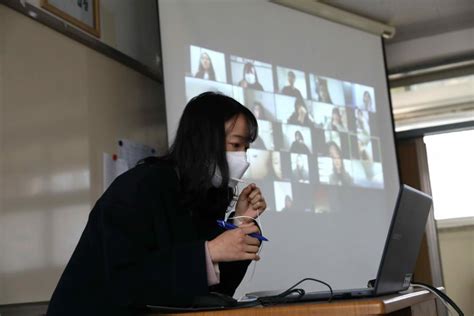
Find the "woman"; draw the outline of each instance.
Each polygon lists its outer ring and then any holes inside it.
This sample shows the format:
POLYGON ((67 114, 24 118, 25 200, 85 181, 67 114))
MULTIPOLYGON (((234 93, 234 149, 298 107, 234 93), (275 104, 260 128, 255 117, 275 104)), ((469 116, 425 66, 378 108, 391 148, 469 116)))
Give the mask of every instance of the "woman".
POLYGON ((363 96, 363 101, 364 109, 368 111, 373 111, 372 106, 372 98, 369 92, 368 91, 364 91, 363 96))
POLYGON ((318 98, 317 101, 325 103, 329 103, 331 104, 333 103, 330 95, 327 83, 327 80, 319 77, 314 78, 316 82, 316 86, 315 90, 317 98, 318 98))
POLYGON ((343 132, 347 131, 347 130, 342 120, 342 116, 339 110, 339 108, 335 107, 332 110, 331 119, 330 123, 328 127, 330 127, 327 129, 335 131, 343 132))
POLYGON ((270 177, 273 179, 281 180, 282 178, 282 166, 280 152, 275 151, 271 153, 270 158, 270 162, 271 166, 270 170, 270 177))
POLYGON ((290 124, 296 124, 305 126, 312 127, 314 126, 314 122, 307 109, 303 99, 298 99, 298 97, 295 101, 294 106, 294 111, 291 115, 287 121, 290 124))
POLYGON ((345 170, 344 163, 342 157, 342 152, 338 145, 333 142, 329 142, 328 145, 329 155, 332 160, 333 170, 330 176, 329 183, 333 185, 351 185, 353 182, 353 180, 349 173, 345 170))
POLYGON ((290 148, 290 152, 295 153, 305 154, 309 155, 310 151, 306 144, 304 142, 304 138, 302 133, 298 130, 296 130, 294 136, 294 140, 291 145, 290 148))
MULTIPOLYGON (((250 260, 258 260, 259 241, 247 235, 260 229, 253 223, 244 223, 237 229, 222 231, 216 224, 216 219, 223 219, 227 208, 233 197, 233 190, 229 186, 233 176, 241 177, 248 165, 245 159, 245 151, 257 135, 257 123, 250 111, 233 99, 216 93, 206 92, 192 99, 186 107, 181 118, 174 143, 165 156, 158 158, 146 158, 144 162, 117 178, 96 204, 90 214, 87 225, 51 299, 47 315, 129 315, 135 313, 147 304, 181 306, 191 305, 196 297, 203 296, 212 291, 232 295, 243 277, 250 260)), ((242 190, 235 207, 235 216, 246 216, 255 219, 267 206, 259 188, 252 184, 242 190)))
POLYGON ((198 71, 194 77, 198 78, 210 80, 216 80, 214 68, 212 62, 209 55, 205 52, 202 52, 200 58, 198 71))
POLYGON ((243 79, 239 82, 239 86, 243 88, 247 88, 256 90, 263 91, 263 86, 259 83, 257 74, 255 66, 252 63, 248 62, 244 65, 243 70, 243 79))

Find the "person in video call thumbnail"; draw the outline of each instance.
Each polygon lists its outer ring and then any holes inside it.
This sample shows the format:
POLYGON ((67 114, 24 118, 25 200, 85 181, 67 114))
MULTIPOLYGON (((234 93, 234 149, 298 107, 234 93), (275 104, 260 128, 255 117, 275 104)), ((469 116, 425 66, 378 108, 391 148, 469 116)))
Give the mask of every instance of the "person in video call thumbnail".
POLYGON ((332 110, 331 119, 328 129, 330 130, 342 132, 348 131, 347 130, 342 120, 342 116, 340 112, 339 108, 335 107, 332 110))
POLYGON ((263 106, 261 102, 255 101, 252 106, 251 109, 252 112, 257 120, 266 120, 265 111, 263 106))
POLYGON ((332 104, 333 103, 329 93, 328 85, 327 84, 327 80, 319 77, 315 77, 316 85, 315 91, 318 97, 318 102, 328 103, 332 104))
POLYGON ((285 204, 284 208, 281 209, 280 212, 287 212, 292 210, 293 206, 293 202, 292 198, 288 195, 285 195, 284 206, 285 204))
POLYGON ((290 152, 304 154, 310 155, 310 151, 306 144, 304 142, 304 138, 302 133, 298 130, 296 132, 295 130, 294 138, 295 138, 290 147, 290 152))
POLYGON ((211 80, 216 80, 215 73, 211 58, 210 57, 207 52, 203 52, 200 56, 199 67, 197 72, 195 75, 196 78, 211 80))
POLYGON ((308 156, 305 156, 301 154, 297 154, 295 158, 296 158, 295 165, 292 171, 293 178, 297 181, 300 182, 309 182, 309 175, 308 171, 303 162, 303 160, 308 156))
POLYGON ((271 166, 270 170, 269 175, 272 179, 276 179, 281 180, 282 178, 282 170, 281 157, 279 152, 272 152, 270 156, 270 162, 271 166))
POLYGON ((363 96, 363 101, 364 109, 368 111, 373 111, 372 104, 372 98, 369 92, 368 91, 364 91, 363 96))
POLYGON ((264 157, 264 161, 265 167, 259 169, 264 170, 264 175, 263 179, 266 180, 281 180, 282 178, 282 171, 280 153, 278 152, 270 152, 269 155, 266 155, 266 160, 264 157))
POLYGON ((356 127, 358 132, 364 136, 369 136, 370 132, 369 123, 367 119, 367 112, 361 110, 357 108, 355 112, 356 120, 356 127))
POLYGON ((254 183, 247 185, 238 195, 236 189, 237 181, 248 168, 246 152, 251 142, 256 139, 258 132, 257 121, 250 111, 237 101, 227 96, 212 92, 205 92, 191 99, 186 106, 180 120, 174 141, 168 151, 162 157, 147 157, 114 181, 93 207, 82 235, 61 277, 49 303, 47 316, 112 315, 142 315, 147 305, 191 307, 200 297, 206 297, 213 291, 231 296, 243 278, 251 261, 260 259, 258 254, 260 241, 248 235, 260 231, 254 221, 267 207, 261 191, 254 183), (230 217, 242 217, 235 221, 228 219, 239 228, 229 230, 220 229, 215 220, 224 220, 227 209, 236 198, 235 211, 230 217))
MULTIPOLYGON (((255 101, 251 108, 251 111, 254 115, 257 120, 265 120, 266 118, 263 105, 258 101, 255 101)), ((265 149, 267 149, 265 143, 259 134, 252 145, 252 148, 265 149)))
POLYGON ((359 135, 357 143, 358 141, 359 155, 361 160, 368 161, 372 161, 372 157, 369 153, 368 146, 369 148, 370 142, 370 137, 360 136, 359 135))
POLYGON ((360 137, 359 135, 358 140, 359 154, 362 166, 367 180, 372 180, 374 176, 373 164, 371 163, 373 162, 372 155, 369 153, 370 139, 366 137, 360 137))
POLYGON ((294 106, 294 111, 289 118, 287 122, 290 124, 302 125, 304 126, 313 127, 314 125, 314 120, 313 120, 308 112, 306 105, 303 99, 296 98, 294 106))
POLYGON ((243 88, 247 88, 256 90, 263 91, 263 87, 262 86, 259 82, 257 72, 255 67, 252 63, 248 62, 244 64, 243 71, 243 79, 239 82, 239 86, 243 88))
POLYGON ((342 156, 342 152, 338 145, 333 142, 329 142, 328 145, 329 156, 331 156, 333 169, 329 179, 329 183, 333 185, 350 185, 354 182, 350 175, 345 169, 342 156))
POLYGON ((282 88, 281 93, 285 95, 296 97, 298 99, 303 99, 303 97, 300 91, 294 86, 296 78, 295 74, 293 71, 289 71, 287 77, 288 75, 288 83, 290 84, 282 88))

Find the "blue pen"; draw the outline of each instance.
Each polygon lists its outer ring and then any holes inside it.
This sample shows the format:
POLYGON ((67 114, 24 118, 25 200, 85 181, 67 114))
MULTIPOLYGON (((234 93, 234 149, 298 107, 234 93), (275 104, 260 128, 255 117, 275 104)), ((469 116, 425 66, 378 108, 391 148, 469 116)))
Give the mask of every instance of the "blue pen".
MULTIPOLYGON (((227 230, 238 228, 239 227, 235 225, 224 221, 222 220, 217 220, 217 224, 221 227, 227 230)), ((262 235, 258 233, 252 233, 248 235, 262 241, 267 241, 269 240, 262 235)))

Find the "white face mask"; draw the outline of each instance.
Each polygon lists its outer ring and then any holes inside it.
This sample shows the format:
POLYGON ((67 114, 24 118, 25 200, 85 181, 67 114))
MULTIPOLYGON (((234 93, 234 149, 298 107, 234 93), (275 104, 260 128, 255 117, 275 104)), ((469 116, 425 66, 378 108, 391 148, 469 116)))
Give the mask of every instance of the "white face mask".
MULTIPOLYGON (((242 151, 236 152, 226 152, 228 166, 229 168, 229 187, 234 188, 236 187, 239 181, 247 170, 250 165, 247 161, 247 157, 246 152, 242 151)), ((215 173, 212 179, 212 184, 214 187, 218 187, 222 184, 222 179, 221 174, 219 169, 216 169, 215 173)))
POLYGON ((246 73, 245 76, 245 80, 250 84, 255 84, 256 80, 256 78, 255 74, 251 73, 246 73))

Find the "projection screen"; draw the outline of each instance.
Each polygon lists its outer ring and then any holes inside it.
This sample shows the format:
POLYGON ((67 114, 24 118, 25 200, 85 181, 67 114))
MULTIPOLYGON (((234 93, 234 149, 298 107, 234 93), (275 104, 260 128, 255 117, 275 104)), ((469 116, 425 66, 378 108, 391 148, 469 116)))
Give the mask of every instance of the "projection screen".
MULTIPOLYGON (((400 183, 398 173, 391 113, 387 88, 382 42, 379 37, 265 1, 159 1, 159 6, 168 130, 171 144, 184 106, 191 98, 204 91, 218 91, 237 99, 254 113, 259 123, 259 137, 247 152, 251 165, 244 178, 249 183, 253 182, 262 188, 269 207, 262 216, 263 234, 271 240, 263 245, 260 262, 252 264, 235 296, 239 297, 245 292, 285 289, 305 277, 321 278, 337 289, 365 287, 368 280, 375 278, 400 183)), ((321 286, 307 284, 304 288, 311 290, 323 290, 321 286)))

